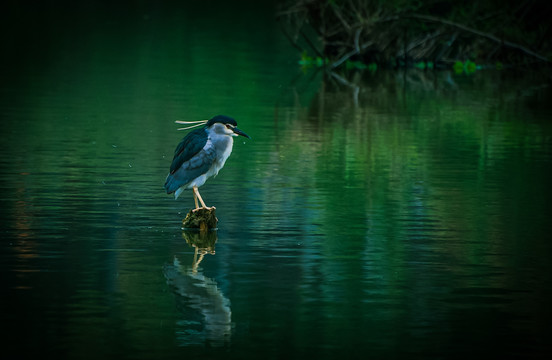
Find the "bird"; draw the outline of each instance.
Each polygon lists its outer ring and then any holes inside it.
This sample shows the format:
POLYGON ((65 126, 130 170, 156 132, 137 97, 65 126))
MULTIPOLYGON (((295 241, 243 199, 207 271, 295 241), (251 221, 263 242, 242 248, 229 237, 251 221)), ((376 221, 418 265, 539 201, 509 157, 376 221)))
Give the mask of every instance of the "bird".
POLYGON ((209 120, 193 121, 175 121, 178 123, 192 125, 178 130, 184 130, 199 126, 201 127, 188 133, 181 141, 175 149, 174 156, 164 186, 168 195, 174 193, 175 201, 185 189, 192 189, 195 203, 195 211, 202 209, 215 209, 206 206, 198 190, 209 178, 216 176, 225 164, 232 151, 233 145, 233 137, 241 136, 251 139, 251 137, 237 127, 237 121, 231 117, 223 115, 217 115, 209 120), (199 208, 198 199, 201 204, 199 208))

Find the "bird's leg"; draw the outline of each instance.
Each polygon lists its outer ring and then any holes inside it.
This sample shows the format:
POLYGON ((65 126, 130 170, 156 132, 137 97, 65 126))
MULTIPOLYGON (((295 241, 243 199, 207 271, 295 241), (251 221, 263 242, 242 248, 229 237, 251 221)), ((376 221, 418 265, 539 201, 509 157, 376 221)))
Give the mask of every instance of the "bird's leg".
POLYGON ((195 190, 196 189, 194 186, 194 190, 193 193, 195 205, 195 209, 199 209, 197 196, 195 190))
POLYGON ((194 192, 199 200, 203 208, 207 208, 207 207, 204 202, 198 190, 198 187, 196 186, 193 187, 194 192))
MULTIPOLYGON (((205 204, 198 190, 198 187, 196 186, 194 186, 193 189, 195 195, 199 200, 202 206, 202 208, 208 209, 212 209, 213 208, 208 208, 205 204)), ((197 206, 195 210, 199 209, 197 206)))

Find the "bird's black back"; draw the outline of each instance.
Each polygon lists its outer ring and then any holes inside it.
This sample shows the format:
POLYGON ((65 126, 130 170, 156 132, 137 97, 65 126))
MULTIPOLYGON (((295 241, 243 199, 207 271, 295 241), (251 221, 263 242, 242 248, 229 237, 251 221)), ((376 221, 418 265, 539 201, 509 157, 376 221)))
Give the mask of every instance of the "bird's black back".
POLYGON ((182 164, 190 159, 199 152, 200 152, 207 142, 208 136, 206 129, 204 127, 192 131, 186 135, 178 145, 175 151, 172 163, 170 169, 170 174, 172 174, 181 167, 182 164))

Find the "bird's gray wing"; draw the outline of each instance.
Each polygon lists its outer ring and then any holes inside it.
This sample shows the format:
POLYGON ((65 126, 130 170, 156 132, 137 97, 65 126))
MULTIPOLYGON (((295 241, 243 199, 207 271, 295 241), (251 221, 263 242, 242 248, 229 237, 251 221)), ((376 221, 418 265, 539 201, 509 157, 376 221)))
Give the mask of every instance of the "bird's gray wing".
POLYGON ((168 175, 165 185, 165 188, 168 194, 172 193, 182 186, 187 184, 208 171, 215 161, 216 157, 215 147, 205 147, 200 151, 187 161, 183 162, 178 169, 168 175))

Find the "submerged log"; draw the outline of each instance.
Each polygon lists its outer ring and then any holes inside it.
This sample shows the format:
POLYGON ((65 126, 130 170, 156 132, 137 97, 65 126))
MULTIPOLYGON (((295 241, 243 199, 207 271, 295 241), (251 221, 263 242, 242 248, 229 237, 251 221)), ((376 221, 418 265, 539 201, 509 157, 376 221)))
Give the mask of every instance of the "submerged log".
POLYGON ((197 229, 201 231, 204 231, 217 228, 217 224, 218 220, 215 215, 215 208, 214 207, 210 208, 202 208, 190 210, 183 221, 183 229, 197 229))

